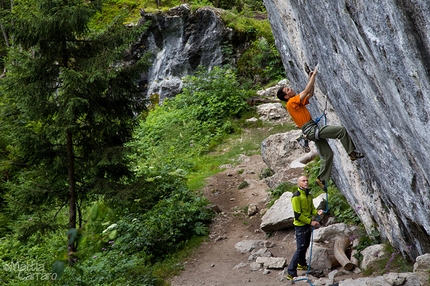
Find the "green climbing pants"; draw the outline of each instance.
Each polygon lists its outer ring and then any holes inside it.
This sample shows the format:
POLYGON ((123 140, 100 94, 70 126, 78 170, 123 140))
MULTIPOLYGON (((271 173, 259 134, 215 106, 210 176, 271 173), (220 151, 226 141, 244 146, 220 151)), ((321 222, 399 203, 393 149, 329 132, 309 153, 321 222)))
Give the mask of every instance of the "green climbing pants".
POLYGON ((315 133, 318 126, 314 121, 309 121, 302 126, 302 129, 307 139, 315 142, 317 148, 320 156, 320 168, 318 178, 327 182, 330 180, 330 176, 333 163, 333 153, 329 144, 326 139, 339 139, 345 150, 349 154, 355 150, 355 146, 347 132, 344 126, 333 126, 327 125, 320 128, 319 129, 318 139, 315 138, 315 133))

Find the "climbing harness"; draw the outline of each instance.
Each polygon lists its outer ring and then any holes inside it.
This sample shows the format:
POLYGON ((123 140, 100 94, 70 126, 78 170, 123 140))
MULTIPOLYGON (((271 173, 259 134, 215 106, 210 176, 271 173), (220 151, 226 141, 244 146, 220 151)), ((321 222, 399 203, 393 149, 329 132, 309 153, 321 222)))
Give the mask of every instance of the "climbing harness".
POLYGON ((315 129, 314 136, 314 141, 319 140, 320 125, 322 127, 324 127, 327 123, 327 117, 326 119, 327 111, 327 98, 326 96, 325 107, 322 114, 318 117, 304 129, 302 133, 297 139, 297 140, 302 147, 309 148, 308 143, 309 139, 307 139, 307 134, 313 129, 315 129))
POLYGON ((322 126, 325 126, 326 125, 326 121, 327 107, 327 98, 326 96, 324 111, 323 109, 323 114, 316 119, 315 121, 318 125, 319 121, 323 120, 322 122, 322 126))

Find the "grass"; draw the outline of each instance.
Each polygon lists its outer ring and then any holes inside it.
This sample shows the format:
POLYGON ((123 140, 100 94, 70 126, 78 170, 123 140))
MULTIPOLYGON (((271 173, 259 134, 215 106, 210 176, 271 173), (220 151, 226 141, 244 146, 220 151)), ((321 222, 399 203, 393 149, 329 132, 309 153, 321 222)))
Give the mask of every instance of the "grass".
POLYGON ((221 15, 221 17, 227 26, 235 30, 240 33, 255 34, 253 33, 263 36, 268 39, 272 39, 273 37, 272 31, 268 20, 259 20, 252 17, 252 15, 245 15, 233 13, 229 11, 224 11, 221 15))
POLYGON ((240 154, 244 154, 250 156, 260 153, 261 142, 266 138, 274 134, 286 132, 294 129, 294 125, 285 123, 281 124, 274 124, 258 121, 258 122, 247 125, 240 133, 231 135, 224 139, 223 143, 217 146, 216 150, 206 155, 196 158, 194 162, 198 171, 191 173, 188 177, 188 187, 192 190, 200 190, 205 184, 207 178, 220 172, 224 171, 218 167, 225 164, 236 164, 236 159, 240 154))
POLYGON ((366 276, 383 275, 389 273, 398 273, 413 272, 413 262, 410 261, 404 258, 394 247, 387 243, 384 250, 388 255, 387 257, 380 260, 376 262, 367 269, 363 271, 363 275, 366 276))

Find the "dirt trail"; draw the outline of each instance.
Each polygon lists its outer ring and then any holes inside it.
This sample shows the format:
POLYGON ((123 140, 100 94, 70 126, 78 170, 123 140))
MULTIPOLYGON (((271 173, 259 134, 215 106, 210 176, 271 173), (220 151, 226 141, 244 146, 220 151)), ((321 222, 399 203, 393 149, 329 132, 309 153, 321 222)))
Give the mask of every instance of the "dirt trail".
MULTIPOLYGON (((274 285, 287 285, 286 280, 281 282, 282 270, 270 269, 269 273, 265 274, 261 271, 250 271, 248 258, 250 254, 242 254, 235 250, 236 243, 246 240, 267 240, 273 243, 273 247, 267 249, 276 257, 285 257, 288 261, 292 256, 295 250, 294 230, 278 231, 268 238, 265 232, 260 231, 261 215, 259 214, 250 217, 245 213, 246 207, 252 204, 257 205, 260 211, 265 208, 268 197, 267 191, 269 187, 259 178, 261 173, 267 166, 262 160, 261 155, 254 155, 250 157, 242 156, 237 166, 226 166, 225 171, 209 178, 204 189, 204 194, 210 201, 221 209, 222 213, 217 216, 211 226, 211 230, 208 241, 203 243, 184 264, 184 271, 178 276, 171 278, 171 286, 220 285, 251 285, 255 286, 274 285), (237 188, 244 181, 248 182, 248 186, 242 189, 237 188), (248 263, 244 267, 234 268, 241 263, 248 263)), ((298 282, 293 285, 310 285, 306 282, 298 282)), ((306 271, 299 271, 299 275, 304 275, 306 271)))

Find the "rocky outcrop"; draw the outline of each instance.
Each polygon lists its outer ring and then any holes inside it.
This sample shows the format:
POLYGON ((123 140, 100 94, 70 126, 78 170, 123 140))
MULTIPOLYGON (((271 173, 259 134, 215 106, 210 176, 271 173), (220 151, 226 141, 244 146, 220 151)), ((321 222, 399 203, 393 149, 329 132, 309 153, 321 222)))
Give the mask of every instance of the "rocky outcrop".
MULTIPOLYGON (((279 230, 287 228, 293 228, 294 213, 291 204, 291 200, 293 193, 289 192, 284 192, 278 200, 276 200, 272 207, 267 210, 261 219, 260 228, 266 232, 279 230)), ((326 195, 322 194, 314 199, 313 202, 315 208, 319 208, 324 209, 325 203, 325 196, 326 195)))
MULTIPOLYGON (((375 285, 394 286, 399 285, 422 286, 428 285, 429 276, 428 271, 430 264, 430 253, 417 257, 414 267, 413 272, 395 273, 388 273, 381 276, 369 277, 360 277, 361 270, 359 268, 355 268, 351 271, 339 266, 339 263, 334 256, 333 251, 333 247, 336 241, 341 237, 347 237, 357 235, 358 228, 340 223, 313 230, 313 241, 312 254, 308 248, 307 257, 307 261, 311 263, 312 270, 305 276, 300 276, 295 279, 300 280, 307 280, 312 282, 312 285, 324 286, 337 285, 350 286, 375 285), (355 272, 355 278, 351 278, 355 272)), ((261 271, 263 275, 268 273, 269 269, 284 269, 279 275, 279 279, 282 283, 287 282, 287 285, 292 285, 291 281, 286 280, 287 269, 288 261, 283 257, 274 257, 270 250, 273 246, 268 240, 246 240, 236 243, 235 248, 240 254, 247 258, 246 262, 241 262, 233 267, 234 269, 247 268, 251 271, 261 271)), ((360 266, 363 270, 371 265, 378 266, 374 269, 380 270, 381 266, 387 258, 384 245, 374 245, 366 248, 362 251, 363 261, 360 266)), ((304 275, 304 271, 300 271, 299 275, 304 275)), ((278 283, 269 285, 280 285, 278 283)), ((389 259, 387 263, 391 263, 389 259)))
POLYGON ((285 108, 280 102, 276 103, 261 104, 256 107, 257 108, 257 112, 260 116, 260 120, 264 121, 277 122, 279 121, 286 122, 288 121, 290 117, 285 108))
POLYGON ((411 259, 430 251, 430 223, 428 212, 430 208, 430 136, 428 131, 430 122, 430 34, 428 30, 430 26, 430 1, 423 0, 372 1, 368 0, 318 1, 290 0, 264 0, 278 49, 281 54, 287 76, 295 90, 303 90, 307 81, 306 68, 312 69, 319 63, 319 72, 316 83, 316 94, 310 105, 312 116, 318 116, 328 101, 328 123, 334 125, 341 124, 345 126, 360 150, 366 153, 366 159, 352 164, 337 140, 329 140, 335 155, 332 178, 360 217, 368 232, 378 230, 383 238, 387 239, 404 255, 411 259))
POLYGON ((167 97, 171 97, 179 93, 182 87, 182 77, 192 74, 200 66, 208 70, 223 63, 222 45, 230 43, 234 33, 224 25, 217 9, 208 7, 200 8, 194 12, 185 4, 171 9, 166 13, 159 13, 155 14, 142 11, 141 23, 150 23, 148 30, 142 37, 134 53, 141 55, 149 51, 152 55, 150 59, 151 65, 147 73, 142 75, 141 84, 144 95, 158 94, 161 101, 167 97))
POLYGON ((280 184, 289 181, 293 183, 297 183, 297 178, 301 175, 303 175, 303 166, 314 158, 317 154, 316 148, 312 141, 309 145, 312 152, 306 153, 304 148, 299 145, 296 139, 300 136, 301 132, 300 130, 292 130, 285 133, 274 134, 263 140, 261 144, 261 149, 262 159, 266 164, 274 173, 274 175, 266 178, 265 181, 268 186, 273 189, 277 187, 280 184))

